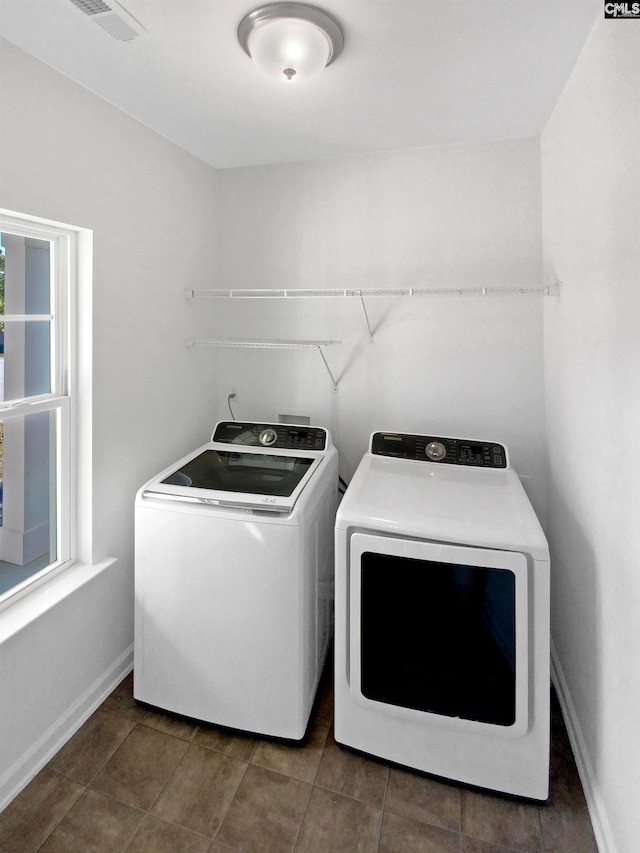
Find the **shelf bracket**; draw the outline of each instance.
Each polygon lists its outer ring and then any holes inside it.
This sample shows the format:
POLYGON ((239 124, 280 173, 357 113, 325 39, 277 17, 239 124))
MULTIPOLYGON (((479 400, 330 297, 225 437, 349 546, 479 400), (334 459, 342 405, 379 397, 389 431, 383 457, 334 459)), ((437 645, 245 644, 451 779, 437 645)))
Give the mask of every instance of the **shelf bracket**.
POLYGON ((320 353, 322 360, 332 382, 333 386, 333 391, 336 392, 338 391, 338 384, 330 368, 326 358, 324 354, 324 349, 322 346, 318 346, 318 352, 320 353))
POLYGON ((362 291, 360 291, 359 294, 360 302, 363 312, 369 335, 369 338, 372 343, 374 338, 372 329, 370 323, 362 291))

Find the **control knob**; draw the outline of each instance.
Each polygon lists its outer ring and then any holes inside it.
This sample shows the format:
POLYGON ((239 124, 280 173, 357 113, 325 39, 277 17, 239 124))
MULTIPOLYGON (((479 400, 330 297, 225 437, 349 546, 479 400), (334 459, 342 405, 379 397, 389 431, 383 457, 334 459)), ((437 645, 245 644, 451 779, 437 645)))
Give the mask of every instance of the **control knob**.
POLYGON ((432 441, 426 446, 425 453, 428 458, 433 461, 442 461, 446 456, 446 448, 440 441, 432 441))
POLYGON ((262 431, 259 437, 259 442, 264 446, 269 446, 273 444, 277 439, 277 434, 274 429, 269 428, 262 431))

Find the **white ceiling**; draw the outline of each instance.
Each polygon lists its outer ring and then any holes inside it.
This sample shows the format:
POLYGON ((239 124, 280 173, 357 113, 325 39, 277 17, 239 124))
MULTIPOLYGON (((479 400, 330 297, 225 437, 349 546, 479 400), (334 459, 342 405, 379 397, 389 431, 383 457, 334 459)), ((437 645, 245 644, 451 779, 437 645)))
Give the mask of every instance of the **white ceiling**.
MULTIPOLYGON (((236 32, 239 21, 262 2, 254 0, 122 0, 122 5, 147 31, 132 42, 116 41, 68 0, 0 0, 0 35, 92 91, 203 160, 218 168, 293 161, 442 144, 535 136, 542 132, 598 13, 602 15, 602 0, 316 0, 341 23, 345 37, 344 53, 319 77, 299 86, 287 87, 264 79, 238 44, 236 32)), ((104 1, 117 10, 116 2, 104 1)))

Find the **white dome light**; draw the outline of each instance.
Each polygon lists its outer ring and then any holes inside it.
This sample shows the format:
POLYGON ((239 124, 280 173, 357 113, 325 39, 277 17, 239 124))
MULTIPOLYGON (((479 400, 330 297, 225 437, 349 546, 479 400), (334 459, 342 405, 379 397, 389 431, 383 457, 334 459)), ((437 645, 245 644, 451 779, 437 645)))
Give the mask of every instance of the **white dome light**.
POLYGON ((245 17, 240 24, 238 34, 239 42, 261 71, 272 79, 291 85, 309 80, 316 76, 339 55, 343 46, 343 34, 337 22, 321 10, 309 5, 294 3, 276 3, 256 10, 245 17))

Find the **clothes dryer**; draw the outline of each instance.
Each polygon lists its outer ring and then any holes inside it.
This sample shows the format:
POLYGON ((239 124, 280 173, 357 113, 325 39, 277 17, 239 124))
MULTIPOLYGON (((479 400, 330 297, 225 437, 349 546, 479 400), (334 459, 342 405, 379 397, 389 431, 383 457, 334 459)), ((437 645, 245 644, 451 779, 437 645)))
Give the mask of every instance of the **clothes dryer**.
POLYGON ((134 698, 186 716, 232 728, 289 739, 303 738, 332 633, 333 623, 333 532, 338 496, 338 460, 329 432, 322 428, 248 422, 221 422, 216 425, 211 441, 162 472, 139 490, 135 505, 135 609, 134 698))
POLYGON ((376 432, 337 511, 336 532, 335 736, 340 744, 441 777, 536 800, 548 797, 549 747, 549 554, 546 539, 503 444, 424 435, 376 432))

